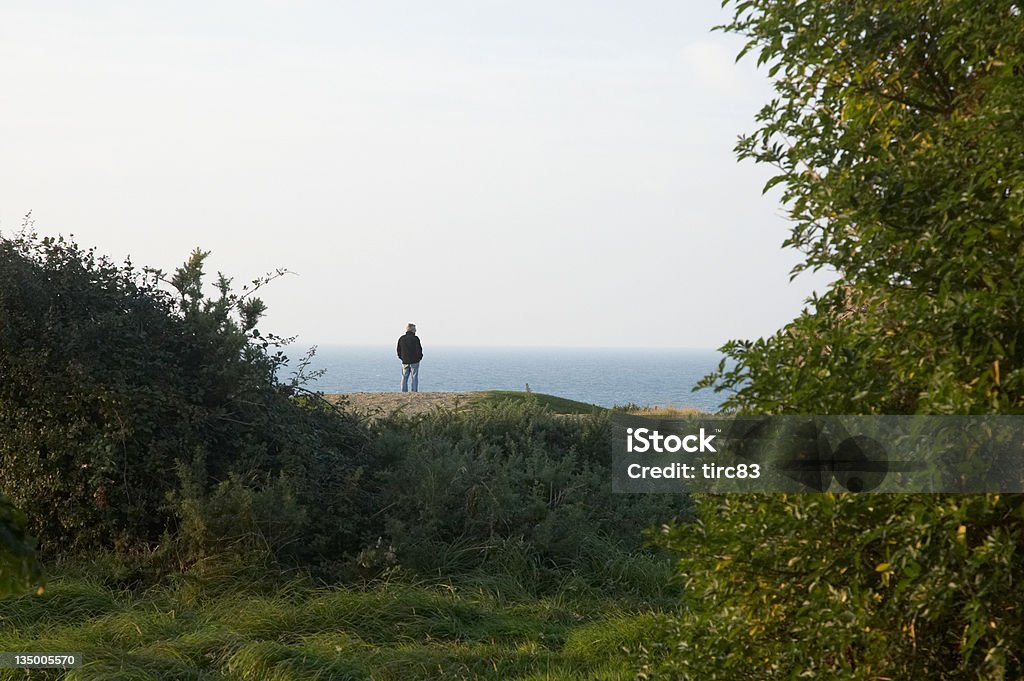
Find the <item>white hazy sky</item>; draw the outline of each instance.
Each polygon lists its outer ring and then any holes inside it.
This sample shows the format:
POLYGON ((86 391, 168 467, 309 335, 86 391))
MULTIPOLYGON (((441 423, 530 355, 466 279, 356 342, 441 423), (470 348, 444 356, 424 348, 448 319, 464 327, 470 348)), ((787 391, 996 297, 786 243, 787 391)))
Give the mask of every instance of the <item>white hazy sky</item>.
POLYGON ((463 0, 407 1, 267 0, 151 2, 3 2, 0 20, 0 231, 13 232, 30 209, 40 234, 69 234, 113 257, 171 270, 196 246, 213 252, 209 265, 243 282, 279 266, 298 273, 275 282, 263 297, 271 308, 263 329, 310 343, 391 344, 411 320, 426 344, 711 348, 729 338, 768 335, 798 313, 811 290, 825 288, 826 276, 787 278, 799 255, 779 248, 788 231, 774 194, 759 194, 770 170, 734 160, 736 134, 754 130, 753 115, 772 94, 765 75, 748 60, 733 64, 741 39, 708 30, 728 18, 717 0, 463 0))

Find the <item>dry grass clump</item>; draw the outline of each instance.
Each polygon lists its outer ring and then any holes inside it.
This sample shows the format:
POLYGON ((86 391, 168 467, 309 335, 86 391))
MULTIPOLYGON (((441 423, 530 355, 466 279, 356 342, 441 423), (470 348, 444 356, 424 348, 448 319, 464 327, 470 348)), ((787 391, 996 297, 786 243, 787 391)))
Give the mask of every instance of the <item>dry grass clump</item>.
POLYGON ((695 407, 680 407, 670 404, 668 405, 642 406, 634 405, 627 405, 621 409, 626 412, 633 415, 655 417, 703 417, 713 415, 695 407))

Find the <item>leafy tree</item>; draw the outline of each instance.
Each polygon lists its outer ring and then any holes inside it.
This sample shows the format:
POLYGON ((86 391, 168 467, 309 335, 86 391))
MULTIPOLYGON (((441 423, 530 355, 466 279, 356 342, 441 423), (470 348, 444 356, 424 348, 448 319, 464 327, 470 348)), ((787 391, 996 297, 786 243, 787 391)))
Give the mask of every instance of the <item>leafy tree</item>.
POLYGON ((740 139, 738 154, 779 169, 766 188, 779 184, 794 226, 787 244, 807 254, 796 270, 826 267, 838 272, 837 282, 794 322, 768 340, 731 342, 724 350, 736 365, 712 378, 720 389, 736 389, 727 407, 777 412, 858 413, 967 413, 1024 411, 1024 328, 1021 323, 1024 285, 1018 262, 1024 255, 1024 107, 1024 23, 1019 2, 800 2, 738 1, 734 20, 726 29, 750 36, 745 50, 759 50, 759 63, 768 64, 778 96, 758 114, 760 130, 740 139))
MULTIPOLYGON (((731 341, 723 349, 728 358, 703 384, 731 391, 726 407, 749 413, 926 413, 941 414, 1024 413, 1024 283, 1019 264, 1024 254, 1024 22, 1019 2, 906 0, 740 0, 726 29, 749 37, 746 47, 771 74, 777 95, 758 115, 759 130, 739 140, 738 155, 778 168, 765 190, 778 185, 794 226, 786 244, 806 254, 800 269, 831 268, 838 278, 807 310, 775 335, 754 341, 731 341)), ((797 496, 705 497, 700 524, 664 528, 660 540, 683 556, 678 570, 689 586, 688 610, 645 661, 648 677, 710 679, 877 678, 1007 679, 1024 677, 1024 507, 1020 496, 797 496)))

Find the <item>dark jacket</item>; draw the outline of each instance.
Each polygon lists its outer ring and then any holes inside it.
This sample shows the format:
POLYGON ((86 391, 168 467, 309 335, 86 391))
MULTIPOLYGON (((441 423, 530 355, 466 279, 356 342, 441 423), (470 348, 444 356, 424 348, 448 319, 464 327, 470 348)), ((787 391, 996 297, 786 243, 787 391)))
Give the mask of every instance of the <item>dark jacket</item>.
POLYGON ((398 339, 397 350, 398 356, 404 364, 411 364, 420 362, 423 356, 422 347, 419 339, 413 331, 408 331, 398 339))

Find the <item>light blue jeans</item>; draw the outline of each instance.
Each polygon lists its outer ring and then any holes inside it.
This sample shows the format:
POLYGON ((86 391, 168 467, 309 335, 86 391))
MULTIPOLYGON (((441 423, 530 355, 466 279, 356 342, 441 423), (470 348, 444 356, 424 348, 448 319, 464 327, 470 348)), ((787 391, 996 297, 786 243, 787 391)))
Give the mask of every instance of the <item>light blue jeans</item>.
POLYGON ((411 392, 418 392, 418 376, 419 362, 409 364, 403 364, 403 368, 402 373, 403 377, 402 384, 402 392, 409 392, 409 380, 411 376, 411 392))

